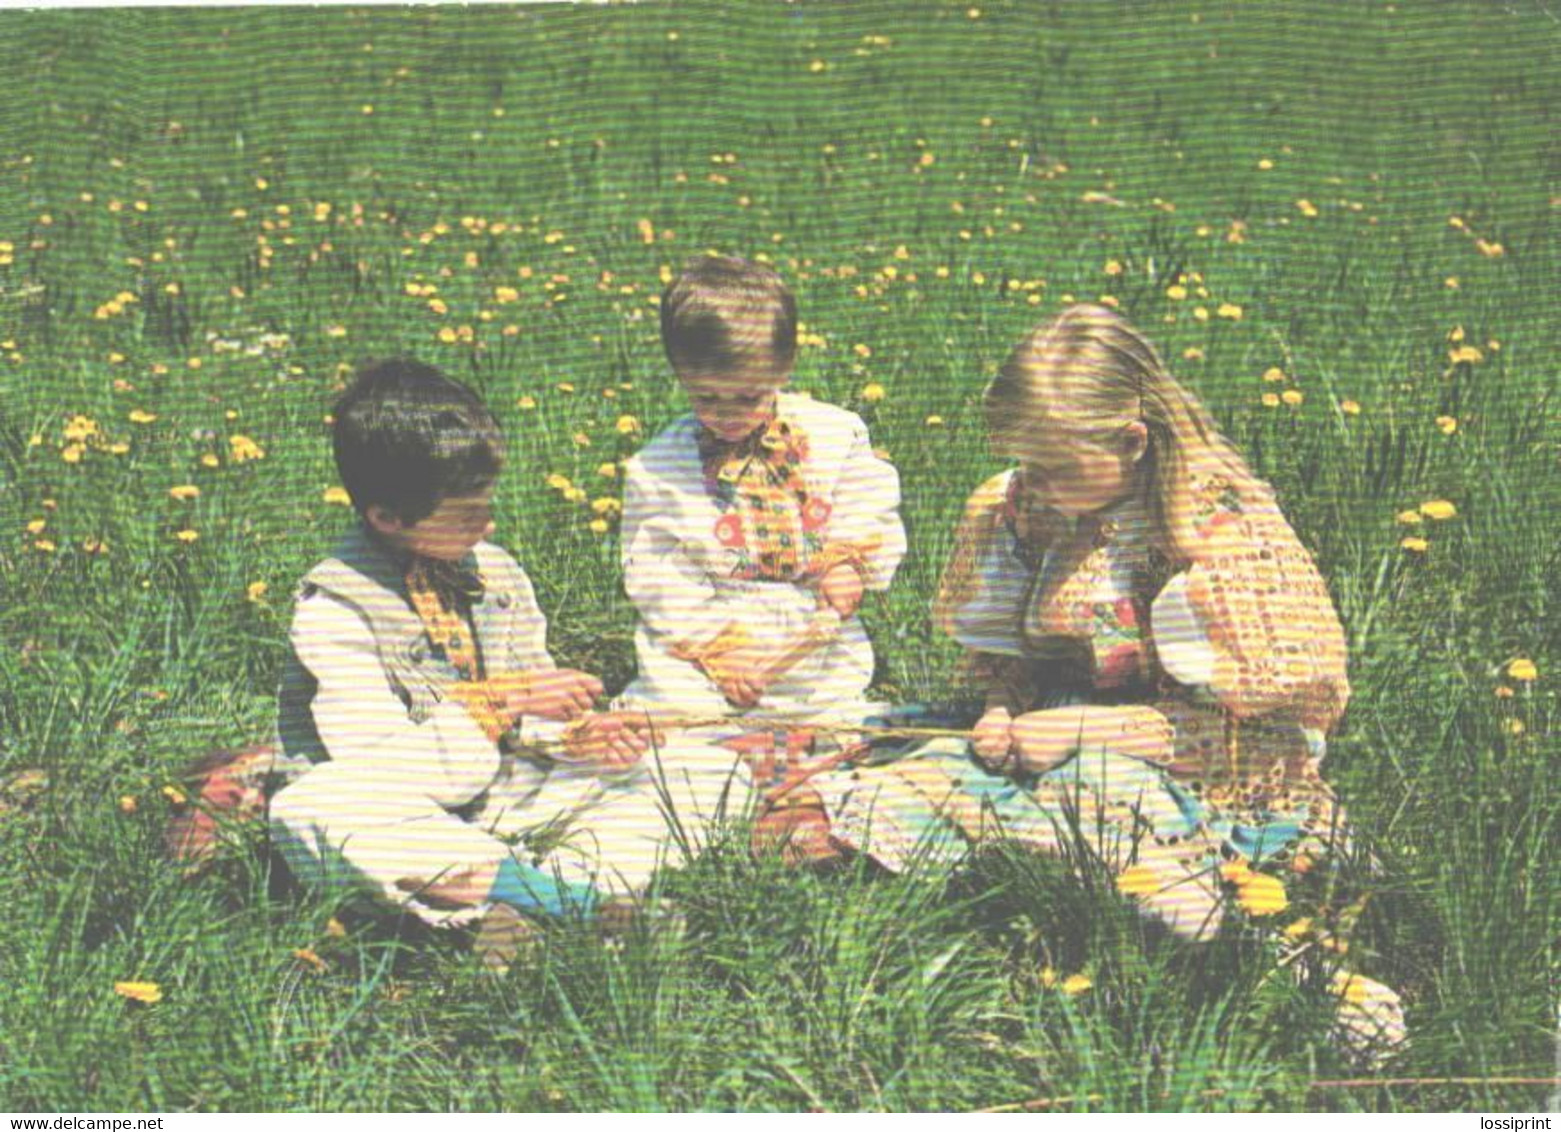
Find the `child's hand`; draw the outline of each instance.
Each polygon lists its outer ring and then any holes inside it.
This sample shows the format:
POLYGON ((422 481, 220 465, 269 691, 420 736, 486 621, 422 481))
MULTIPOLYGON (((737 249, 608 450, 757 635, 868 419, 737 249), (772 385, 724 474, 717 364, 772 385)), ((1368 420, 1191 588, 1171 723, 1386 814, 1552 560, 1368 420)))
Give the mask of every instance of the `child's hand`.
POLYGON ((728 702, 738 707, 749 708, 755 706, 767 690, 770 679, 763 661, 757 661, 751 666, 729 666, 721 674, 712 677, 728 702))
POLYGON ((604 688, 600 680, 586 673, 572 669, 534 669, 521 672, 504 673, 490 679, 490 685, 504 696, 506 712, 516 718, 526 715, 555 720, 574 720, 591 709, 596 698, 603 694, 604 688))
POLYGON ((817 579, 815 588, 822 603, 834 609, 843 621, 856 614, 863 599, 865 586, 860 572, 851 564, 842 562, 832 567, 817 579))
POLYGON ((1012 722, 1012 736, 1020 767, 1031 774, 1043 774, 1066 761, 1078 749, 1081 724, 1078 708, 1060 708, 1026 713, 1012 722))
POLYGON ((1013 732, 1020 763, 1026 770, 1038 774, 1045 773, 1064 762, 1079 750, 1101 750, 1163 765, 1171 757, 1173 729, 1165 716, 1154 708, 1143 706, 1078 705, 1024 714, 1013 722, 1013 732))
POLYGON ((569 762, 609 771, 625 769, 637 763, 652 744, 660 738, 643 715, 632 713, 598 713, 583 717, 565 731, 563 738, 569 762))
POLYGON ((1013 718, 1006 708, 997 707, 988 710, 973 728, 972 737, 975 754, 989 769, 999 773, 1012 769, 1011 756, 1014 745, 1013 718))

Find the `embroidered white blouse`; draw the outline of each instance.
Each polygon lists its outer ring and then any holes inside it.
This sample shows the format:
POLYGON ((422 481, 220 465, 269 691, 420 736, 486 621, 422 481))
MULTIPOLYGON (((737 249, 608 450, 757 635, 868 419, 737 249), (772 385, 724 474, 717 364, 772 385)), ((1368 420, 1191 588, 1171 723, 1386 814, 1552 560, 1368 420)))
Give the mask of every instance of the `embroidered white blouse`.
MULTIPOLYGON (((635 644, 640 677, 625 693, 625 702, 675 704, 682 711, 728 713, 735 710, 690 656, 738 628, 760 646, 782 646, 804 632, 819 605, 806 571, 793 581, 754 578, 750 527, 708 481, 699 446, 701 425, 691 413, 672 424, 629 462, 626 474, 622 538, 625 587, 640 617, 635 644)), ((799 470, 808 495, 801 521, 807 546, 826 555, 839 551, 861 572, 868 590, 886 590, 906 550, 897 471, 873 452, 864 422, 852 412, 784 391, 777 398, 776 419, 787 423, 798 442, 799 470)), ((846 622, 837 639, 818 648, 772 685, 756 709, 762 713, 832 711, 861 700, 873 671, 873 650, 858 617, 846 622)))

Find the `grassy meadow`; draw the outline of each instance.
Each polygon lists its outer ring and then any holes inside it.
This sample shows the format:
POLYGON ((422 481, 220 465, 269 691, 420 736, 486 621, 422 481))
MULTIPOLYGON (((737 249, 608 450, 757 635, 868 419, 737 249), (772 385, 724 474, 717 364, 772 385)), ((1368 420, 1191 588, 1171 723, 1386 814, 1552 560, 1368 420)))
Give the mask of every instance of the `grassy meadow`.
POLYGON ((1558 1072, 1557 687, 1561 663, 1560 24, 1548 3, 897 3, 690 3, 633 6, 4 12, 0 20, 0 673, 0 1110, 656 1108, 1538 1109, 1558 1072), (705 248, 769 259, 795 285, 806 326, 795 385, 861 412, 903 476, 912 550, 891 591, 866 607, 887 699, 948 695, 956 651, 930 629, 927 609, 964 495, 993 470, 976 408, 984 380, 1027 328, 1075 298, 1115 302, 1141 324, 1277 493, 1327 578, 1350 636, 1353 698, 1327 764, 1359 834, 1349 857, 1287 882, 1291 907, 1269 922, 1232 914, 1219 941, 1196 949, 1156 936, 1099 875, 1000 851, 953 875, 802 874, 748 855, 736 833, 664 882, 689 912, 689 937, 609 951, 583 931, 559 929, 538 962, 493 979, 459 942, 295 892, 257 847, 190 881, 162 856, 159 835, 179 768, 207 748, 265 738, 295 582, 347 524, 322 418, 356 362, 410 351, 482 390, 511 437, 497 533, 536 580, 559 661, 628 680, 633 618, 617 574, 618 463, 684 408, 659 351, 655 303, 668 273, 705 248), (1413 1045, 1382 1073, 1431 1083, 1343 1088, 1327 1082, 1360 1074, 1330 1039, 1326 975, 1277 970, 1271 925, 1328 924, 1354 967, 1403 991, 1413 1045))

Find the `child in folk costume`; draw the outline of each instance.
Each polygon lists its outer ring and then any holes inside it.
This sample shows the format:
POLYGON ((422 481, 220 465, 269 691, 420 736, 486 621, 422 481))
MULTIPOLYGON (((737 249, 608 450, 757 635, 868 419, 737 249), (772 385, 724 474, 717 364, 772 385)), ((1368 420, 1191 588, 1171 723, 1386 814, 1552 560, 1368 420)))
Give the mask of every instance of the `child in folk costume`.
POLYGON ((593 911, 606 900, 643 893, 668 837, 662 806, 670 804, 690 831, 728 800, 741 810, 745 787, 728 754, 700 749, 686 759, 663 745, 652 768, 644 721, 590 711, 602 684, 584 672, 557 668, 546 650, 546 624, 525 573, 508 554, 489 543, 493 490, 505 448, 494 418, 474 394, 435 369, 407 359, 368 366, 334 408, 336 464, 362 521, 300 585, 279 705, 279 737, 287 760, 313 764, 273 798, 270 815, 275 842, 302 880, 362 888, 436 923, 482 922, 518 930, 531 918, 593 911), (500 839, 546 827, 559 844, 538 862, 500 839), (551 757, 535 744, 553 738, 551 757))
MULTIPOLYGON (((1194 397, 1172 378, 1148 342, 1115 310, 1081 304, 1042 325, 1017 347, 985 394, 985 408, 993 447, 1019 466, 981 485, 968 503, 935 608, 936 622, 967 649, 970 674, 987 699, 970 744, 940 740, 892 766, 815 778, 835 838, 897 868, 930 840, 952 851, 996 830, 1045 852, 1081 835, 1144 908, 1185 938, 1204 939, 1216 931, 1223 911, 1222 879, 1250 885, 1251 906, 1283 904, 1283 888, 1251 866, 1276 859, 1306 863, 1338 836, 1341 813, 1319 771, 1328 732, 1349 699, 1344 634, 1325 584, 1265 485, 1255 478, 1194 397)), ((1401 1039, 1402 1017, 1395 994, 1380 984, 1354 975, 1340 1018, 1360 1036, 1401 1039)))
POLYGON ((635 639, 639 676, 622 702, 643 709, 697 716, 728 715, 751 709, 803 719, 859 720, 870 710, 864 694, 873 672, 873 649, 856 614, 865 591, 886 589, 905 551, 897 472, 873 452, 864 423, 849 411, 785 392, 797 348, 797 311, 793 295, 774 271, 743 259, 711 256, 695 261, 666 290, 660 310, 664 348, 694 412, 674 422, 628 463, 622 536, 625 585, 641 619, 635 639))

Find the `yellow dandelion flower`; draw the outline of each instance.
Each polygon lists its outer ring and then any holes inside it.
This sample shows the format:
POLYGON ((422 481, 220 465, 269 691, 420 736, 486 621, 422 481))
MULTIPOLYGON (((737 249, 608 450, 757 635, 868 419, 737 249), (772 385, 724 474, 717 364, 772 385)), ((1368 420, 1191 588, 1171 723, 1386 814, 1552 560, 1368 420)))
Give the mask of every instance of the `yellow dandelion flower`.
POLYGON ((631 415, 622 415, 615 421, 615 430, 622 435, 632 435, 638 433, 641 429, 641 423, 637 418, 631 415))
POLYGON ((529 395, 523 395, 516 402, 518 408, 526 411, 535 410, 537 406, 537 402, 535 398, 529 395))
POLYGON ((587 493, 583 488, 576 486, 572 486, 563 493, 563 498, 568 502, 577 504, 582 503, 587 499, 587 493))
POLYGON ((1344 413, 1352 416, 1359 415, 1361 411, 1361 407, 1358 402, 1350 399, 1346 399, 1340 403, 1340 410, 1344 413))
POLYGON ((1276 914, 1288 908, 1288 900, 1282 882, 1275 877, 1260 873, 1254 873, 1238 884, 1237 899, 1239 906, 1251 916, 1262 917, 1276 914))
POLYGON ((868 345, 861 343, 853 345, 853 353, 860 358, 866 359, 872 357, 872 350, 868 345))
POLYGON ((26 526, 27 533, 34 535, 40 534, 46 526, 47 521, 41 518, 30 521, 26 526))
POLYGON ((324 933, 326 937, 334 939, 345 938, 347 934, 346 929, 340 920, 333 916, 329 918, 325 926, 324 933))
POLYGON ((1285 939, 1293 943, 1301 941, 1311 934, 1314 922, 1311 917, 1303 917, 1288 925, 1283 932, 1285 939))
POLYGON ((592 501, 591 507, 594 513, 600 516, 606 517, 618 514, 622 509, 622 505, 618 499, 610 497, 599 497, 592 501))
POLYGON ((944 419, 941 415, 933 414, 926 417, 924 424, 929 428, 936 428, 943 427, 945 423, 944 419))
POLYGON ((555 472, 547 475, 545 482, 548 487, 559 492, 568 492, 573 486, 571 482, 566 476, 555 472))
POLYGON ((1497 698, 1506 699, 1512 698, 1515 694, 1514 690, 1509 686, 1501 685, 1494 688, 1494 694, 1497 698))
POLYGON ((1525 658, 1518 658, 1509 663, 1507 671, 1510 678, 1517 681, 1530 682, 1537 680, 1539 671, 1533 661, 1525 658))
POLYGON ((163 787, 161 792, 172 806, 181 807, 187 804, 188 800, 187 796, 178 788, 172 785, 168 785, 163 787))
POLYGON ((1461 324, 1456 326, 1447 334, 1447 341, 1454 344, 1463 342, 1465 338, 1465 330, 1461 324))
POLYGON ((265 455, 264 449, 252 439, 242 434, 233 434, 229 439, 230 459, 235 463, 241 464, 250 461, 262 459, 265 455))
POLYGON ((1459 423, 1456 417, 1443 415, 1436 418, 1435 421, 1437 428, 1446 435, 1452 435, 1457 432, 1459 423))
POLYGON ((438 341, 445 344, 453 344, 459 339, 456 330, 450 327, 443 327, 438 330, 436 337, 438 341))
POLYGON ((1521 720, 1513 718, 1505 721, 1504 728, 1508 733, 1515 736, 1523 734, 1527 728, 1521 720))
POLYGON ((1280 403, 1279 395, 1269 392, 1261 394, 1261 402, 1264 407, 1272 408, 1277 407, 1280 403))
POLYGON ((79 414, 72 417, 66 424, 63 431, 65 441, 76 442, 87 440, 99 434, 99 427, 96 421, 89 417, 79 414))
POLYGON ((591 437, 583 431, 577 431, 572 436, 572 442, 579 448, 590 447, 592 443, 591 437))
POLYGON ((1262 171, 1266 171, 1271 170, 1274 166, 1274 162, 1270 159, 1265 157, 1260 159, 1257 163, 1257 168, 1262 171))
POLYGON ((138 808, 138 801, 134 796, 128 795, 124 795, 119 798, 118 803, 118 807, 121 812, 128 815, 136 813, 138 808))
POLYGON ((154 413, 140 409, 134 409, 129 412, 128 419, 133 423, 142 424, 146 424, 154 422, 158 419, 158 415, 154 413))
POLYGON ((1319 213, 1317 207, 1311 202, 1303 198, 1296 201, 1296 208, 1304 217, 1311 218, 1315 218, 1319 213))
POLYGON ((566 394, 572 394, 577 390, 573 383, 566 382, 560 382, 555 387, 558 392, 566 394))
POLYGON ((1453 215, 1448 218, 1448 225, 1456 230, 1464 230, 1466 225, 1463 219, 1457 215, 1453 215))
POLYGON ((588 527, 591 532, 599 536, 607 534, 610 528, 609 524, 605 519, 598 518, 590 521, 588 527))
POLYGON ((1449 276, 1444 279, 1444 288, 1451 290, 1456 290, 1460 289, 1460 279, 1456 276, 1449 276))
POLYGON ((309 948, 299 948, 292 951, 293 958, 301 964, 308 967, 318 974, 323 974, 327 969, 327 963, 315 952, 309 948))
POLYGON ((600 465, 597 470, 598 476, 608 479, 616 478, 618 474, 618 464, 609 462, 600 465))
POLYGON ((1062 981, 1060 990, 1068 996, 1078 996, 1091 989, 1093 982, 1087 975, 1080 973, 1069 976, 1062 981))
POLYGON ((1429 544, 1426 539, 1419 537, 1411 536, 1402 539, 1400 545, 1403 550, 1415 553, 1425 553, 1428 549, 1429 544))
POLYGON ((181 501, 190 501, 199 497, 200 491, 198 486, 191 484, 173 486, 169 491, 170 498, 181 501))
POLYGON ((886 389, 875 381, 864 386, 859 393, 859 397, 864 403, 875 404, 880 402, 886 397, 886 389))
POLYGON ((246 589, 246 600, 257 605, 263 603, 269 588, 267 582, 260 580, 250 582, 246 589))
POLYGON ((1201 349, 1197 347, 1188 347, 1183 352, 1182 356, 1184 360, 1191 361, 1201 361, 1205 359, 1205 352, 1201 349))
POLYGON ((1056 986, 1059 980, 1059 974, 1054 968, 1047 966, 1041 969, 1038 973, 1038 978, 1041 985, 1045 988, 1050 989, 1056 986))
POLYGON ((325 504, 351 506, 351 497, 345 488, 341 486, 330 486, 322 494, 322 500, 325 504))
POLYGON ((47 539, 39 539, 34 542, 34 548, 39 551, 45 553, 53 553, 57 548, 56 544, 53 540, 47 539))
POLYGON ((1370 997, 1370 981, 1360 976, 1340 971, 1333 975, 1330 986, 1333 993, 1351 1004, 1359 1006, 1364 1005, 1370 997))
POLYGON ((1150 866, 1139 864, 1130 867, 1122 872, 1116 879, 1117 888, 1121 893, 1131 896, 1148 896, 1160 890, 1161 882, 1150 866))
POLYGON ((1123 272, 1124 268, 1120 261, 1113 259, 1108 259, 1104 264, 1102 269, 1105 274, 1113 277, 1120 276, 1123 272))
POLYGON ((1304 395, 1300 390, 1292 389, 1286 389, 1280 395, 1280 400, 1285 404, 1291 406, 1298 406, 1304 401, 1304 395))
POLYGON ((1400 524, 1407 525, 1417 525, 1423 522, 1423 516, 1419 510, 1411 509, 1399 512, 1396 517, 1396 521, 1400 524))
POLYGON ((1499 242, 1488 241, 1482 238, 1477 238, 1474 245, 1481 255, 1490 258, 1499 258, 1504 255, 1504 246, 1499 242))
POLYGON ((1216 310, 1216 316, 1234 321, 1239 321, 1243 318, 1244 308, 1238 304, 1225 302, 1220 304, 1216 310))
POLYGON ((216 454, 208 452, 201 455, 199 462, 203 467, 215 469, 220 466, 220 461, 216 454))
POLYGON ((197 541, 200 537, 198 531, 188 528, 177 531, 174 537, 178 540, 184 543, 189 544, 197 541))
POLYGON ((1168 298, 1177 301, 1184 300, 1187 296, 1188 292, 1186 287, 1180 284, 1173 284, 1166 289, 1165 293, 1168 298))
POLYGON ((1221 864, 1218 869, 1222 879, 1228 882, 1238 884, 1243 883, 1253 875, 1250 865, 1245 858, 1238 857, 1230 861, 1221 864))
POLYGON ((1483 353, 1476 347, 1468 345, 1463 345, 1449 352, 1448 357, 1451 364, 1458 364, 1462 363, 1475 364, 1483 361, 1483 353))
POLYGON ((1437 500, 1424 503, 1419 507, 1419 512, 1427 518, 1439 521, 1444 521, 1456 517, 1457 509, 1452 502, 1444 500, 1437 500))
POLYGON ((152 1005, 162 1001, 163 992, 157 983, 144 981, 119 981, 114 984, 115 993, 128 1000, 148 1005, 152 1005))
POLYGON ((85 449, 81 444, 70 444, 63 448, 61 452, 61 457, 64 462, 71 464, 76 464, 81 462, 85 449))
POLYGON ((1276 366, 1271 366, 1262 374, 1262 381, 1273 383, 1281 382, 1286 379, 1286 375, 1282 369, 1276 366))

